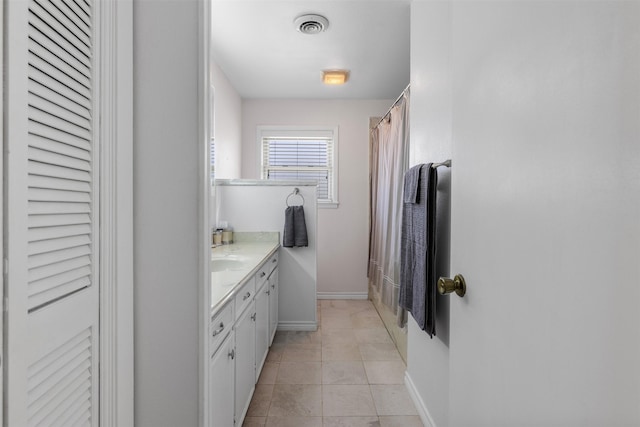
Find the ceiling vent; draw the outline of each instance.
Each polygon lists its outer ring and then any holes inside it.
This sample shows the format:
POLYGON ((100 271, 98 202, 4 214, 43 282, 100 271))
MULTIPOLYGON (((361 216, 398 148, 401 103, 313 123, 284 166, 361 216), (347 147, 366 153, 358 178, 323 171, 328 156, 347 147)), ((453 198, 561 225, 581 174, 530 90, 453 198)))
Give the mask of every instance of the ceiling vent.
POLYGON ((312 14, 306 14, 298 17, 293 21, 298 31, 304 34, 312 35, 321 33, 327 29, 329 25, 329 21, 324 17, 320 15, 312 14))

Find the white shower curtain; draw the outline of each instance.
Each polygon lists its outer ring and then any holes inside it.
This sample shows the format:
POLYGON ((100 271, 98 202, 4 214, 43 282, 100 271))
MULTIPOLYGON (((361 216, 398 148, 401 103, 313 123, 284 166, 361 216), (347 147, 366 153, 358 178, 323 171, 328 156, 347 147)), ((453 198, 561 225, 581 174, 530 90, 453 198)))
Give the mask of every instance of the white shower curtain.
POLYGON ((371 131, 370 182, 370 234, 368 276, 371 284, 379 294, 381 302, 397 315, 402 315, 398 308, 398 301, 400 273, 400 242, 403 183, 404 174, 408 167, 409 127, 408 117, 409 109, 409 90, 407 89, 402 97, 391 110, 387 117, 371 131))

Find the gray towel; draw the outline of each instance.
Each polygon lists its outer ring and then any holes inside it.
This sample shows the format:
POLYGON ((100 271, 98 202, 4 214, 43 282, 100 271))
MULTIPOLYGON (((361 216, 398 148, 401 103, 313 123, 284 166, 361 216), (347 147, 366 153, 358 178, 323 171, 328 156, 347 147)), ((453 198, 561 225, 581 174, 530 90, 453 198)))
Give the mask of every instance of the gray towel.
POLYGON ((285 220, 283 238, 283 247, 304 247, 308 246, 308 238, 305 218, 303 206, 288 206, 285 210, 285 220))
POLYGON ((435 254, 436 246, 435 237, 436 221, 435 217, 436 209, 437 171, 428 164, 416 166, 405 174, 405 189, 411 185, 413 169, 418 168, 419 174, 416 202, 404 202, 403 207, 401 238, 401 277, 400 282, 399 305, 410 312, 420 327, 428 333, 432 339, 435 334, 435 309, 436 289, 435 254))
POLYGON ((404 178, 404 187, 403 191, 404 199, 404 203, 418 203, 418 197, 419 195, 418 190, 419 186, 420 172, 422 165, 418 165, 413 167, 406 172, 404 178))

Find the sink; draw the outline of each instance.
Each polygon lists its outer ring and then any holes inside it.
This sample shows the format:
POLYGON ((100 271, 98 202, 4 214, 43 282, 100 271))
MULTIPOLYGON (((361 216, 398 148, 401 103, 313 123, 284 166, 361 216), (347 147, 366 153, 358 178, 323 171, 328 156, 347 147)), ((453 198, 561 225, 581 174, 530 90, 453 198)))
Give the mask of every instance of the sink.
POLYGON ((228 259, 222 258, 224 259, 216 259, 212 260, 211 265, 211 272, 217 272, 233 270, 242 270, 246 264, 242 261, 237 259, 228 259))
POLYGON ((247 258, 244 256, 230 253, 226 252, 222 252, 224 253, 212 254, 212 259, 213 261, 224 260, 245 261, 247 258))

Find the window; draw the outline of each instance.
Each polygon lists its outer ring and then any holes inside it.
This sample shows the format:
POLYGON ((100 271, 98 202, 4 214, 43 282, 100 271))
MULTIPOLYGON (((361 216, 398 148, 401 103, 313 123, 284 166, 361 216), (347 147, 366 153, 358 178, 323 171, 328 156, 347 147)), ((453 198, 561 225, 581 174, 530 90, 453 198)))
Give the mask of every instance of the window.
POLYGON ((214 138, 211 138, 210 143, 210 173, 211 185, 214 185, 215 177, 215 146, 214 138))
POLYGON ((209 129, 210 135, 210 145, 209 149, 210 159, 210 175, 211 185, 214 186, 215 176, 215 163, 216 156, 215 133, 215 106, 214 102, 215 96, 215 87, 211 84, 210 91, 210 101, 209 99, 210 117, 209 129))
POLYGON ((272 180, 313 180, 318 182, 318 207, 338 207, 337 190, 337 128, 327 128, 289 127, 285 128, 267 127, 258 127, 258 136, 261 153, 261 178, 272 180))

